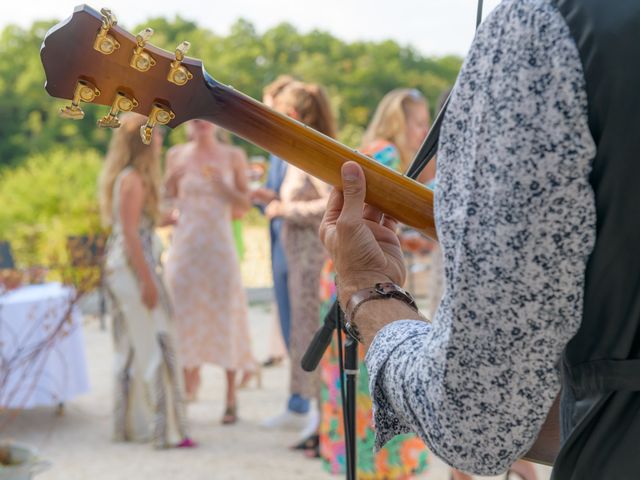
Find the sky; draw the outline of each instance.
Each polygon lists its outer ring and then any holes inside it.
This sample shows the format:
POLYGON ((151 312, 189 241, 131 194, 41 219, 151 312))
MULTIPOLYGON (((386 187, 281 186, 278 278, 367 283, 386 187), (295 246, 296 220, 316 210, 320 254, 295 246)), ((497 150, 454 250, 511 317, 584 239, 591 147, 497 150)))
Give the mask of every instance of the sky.
MULTIPOLYGON (((289 22, 302 32, 317 29, 325 30, 346 41, 392 39, 403 45, 412 45, 423 54, 436 55, 456 54, 464 56, 472 41, 476 15, 476 0, 233 0, 229 1, 211 0, 103 0, 103 4, 89 4, 98 10, 105 5, 117 16, 120 25, 126 28, 144 22, 148 17, 164 16, 170 18, 179 15, 219 34, 226 34, 233 23, 241 17, 251 21, 260 33, 284 21, 289 22)), ((0 0, 0 30, 8 24, 17 24, 26 28, 36 19, 63 19, 70 15, 80 0, 0 0)), ((484 0, 484 17, 494 8, 501 0, 484 0)))

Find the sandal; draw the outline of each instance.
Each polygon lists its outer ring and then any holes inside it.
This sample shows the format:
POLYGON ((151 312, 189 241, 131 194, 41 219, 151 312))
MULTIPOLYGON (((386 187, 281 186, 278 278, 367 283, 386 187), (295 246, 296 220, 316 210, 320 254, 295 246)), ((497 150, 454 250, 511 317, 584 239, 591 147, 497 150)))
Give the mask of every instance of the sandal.
POLYGON ((270 367, 276 366, 280 364, 284 361, 283 357, 276 357, 272 356, 262 363, 262 366, 267 368, 270 367))
POLYGON ((306 458, 312 459, 316 458, 320 458, 320 447, 319 443, 314 446, 315 447, 309 448, 304 450, 304 454, 306 458))
POLYGON ((223 415, 221 422, 224 425, 230 425, 235 424, 238 420, 237 413, 237 409, 236 405, 231 405, 233 406, 227 406, 223 415))
POLYGON ((317 447, 319 448, 319 434, 313 434, 296 444, 291 447, 292 450, 311 450, 317 447))
POLYGON ((197 447, 197 443, 192 440, 191 438, 187 437, 185 437, 181 442, 176 445, 176 448, 193 448, 197 447))

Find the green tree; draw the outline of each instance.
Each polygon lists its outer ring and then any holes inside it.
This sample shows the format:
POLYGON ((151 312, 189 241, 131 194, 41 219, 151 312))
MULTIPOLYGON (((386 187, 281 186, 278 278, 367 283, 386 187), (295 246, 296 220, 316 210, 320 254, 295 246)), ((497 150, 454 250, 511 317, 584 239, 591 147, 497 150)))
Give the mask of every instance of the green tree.
POLYGON ((10 240, 20 265, 47 264, 67 261, 66 237, 101 231, 97 198, 97 179, 101 165, 101 155, 93 149, 80 152, 60 148, 56 148, 45 154, 35 154, 26 159, 19 167, 4 170, 0 177, 0 239, 10 240))
MULTIPOLYGON (((53 257, 64 258, 66 235, 99 231, 95 185, 102 157, 107 147, 111 132, 96 127, 96 120, 105 113, 106 107, 83 104, 85 119, 81 121, 63 120, 58 115, 58 109, 67 102, 50 98, 44 89, 45 77, 40 58, 41 42, 54 21, 37 21, 29 29, 9 25, 0 32, 0 206, 0 237, 12 240, 21 264, 46 263, 53 257)), ((300 32, 290 23, 282 23, 261 33, 248 21, 240 19, 233 25, 228 35, 220 35, 201 27, 195 22, 177 16, 171 19, 155 17, 131 30, 135 33, 147 25, 155 30, 152 43, 171 52, 183 39, 191 42, 190 56, 202 59, 208 71, 216 79, 260 100, 263 87, 281 74, 291 73, 303 80, 322 84, 328 89, 338 120, 339 140, 356 148, 378 102, 389 90, 400 87, 418 88, 425 94, 433 110, 440 93, 452 86, 461 65, 461 59, 454 56, 435 58, 425 56, 413 48, 390 40, 378 42, 346 42, 325 31, 300 32)), ((184 141, 184 132, 180 129, 169 136, 168 144, 184 141)), ((256 147, 235 139, 252 154, 264 153, 256 147)))

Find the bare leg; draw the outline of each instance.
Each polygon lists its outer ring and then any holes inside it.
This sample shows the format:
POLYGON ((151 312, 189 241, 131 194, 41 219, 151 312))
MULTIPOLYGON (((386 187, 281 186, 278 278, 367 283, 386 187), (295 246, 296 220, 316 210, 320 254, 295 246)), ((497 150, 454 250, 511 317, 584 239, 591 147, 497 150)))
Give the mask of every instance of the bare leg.
POLYGON ((235 384, 236 370, 228 370, 225 372, 226 374, 227 387, 226 392, 226 406, 234 406, 236 403, 236 389, 235 384))
POLYGON ((187 401, 193 401, 196 399, 198 391, 200 384, 200 367, 191 367, 189 368, 184 368, 184 373, 185 387, 186 397, 187 401))
POLYGON ((226 377, 227 386, 226 393, 226 406, 222 422, 224 424, 232 424, 237 422, 237 410, 236 387, 235 383, 236 373, 234 370, 226 370, 226 377))

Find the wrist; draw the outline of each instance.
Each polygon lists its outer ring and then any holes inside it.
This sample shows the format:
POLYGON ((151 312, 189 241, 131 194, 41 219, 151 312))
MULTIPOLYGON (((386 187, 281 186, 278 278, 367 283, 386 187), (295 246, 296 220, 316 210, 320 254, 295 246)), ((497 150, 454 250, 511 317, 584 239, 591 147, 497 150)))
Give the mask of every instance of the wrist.
POLYGON ((410 293, 393 283, 389 282, 381 282, 355 292, 346 305, 340 304, 345 315, 345 330, 354 338, 364 344, 370 343, 375 335, 384 325, 400 319, 424 319, 418 310, 415 300, 410 293))
POLYGON ((363 272, 363 273, 344 277, 338 276, 337 279, 337 289, 339 302, 342 308, 346 308, 352 296, 357 292, 364 289, 372 287, 378 283, 394 282, 387 276, 378 272, 363 272))

